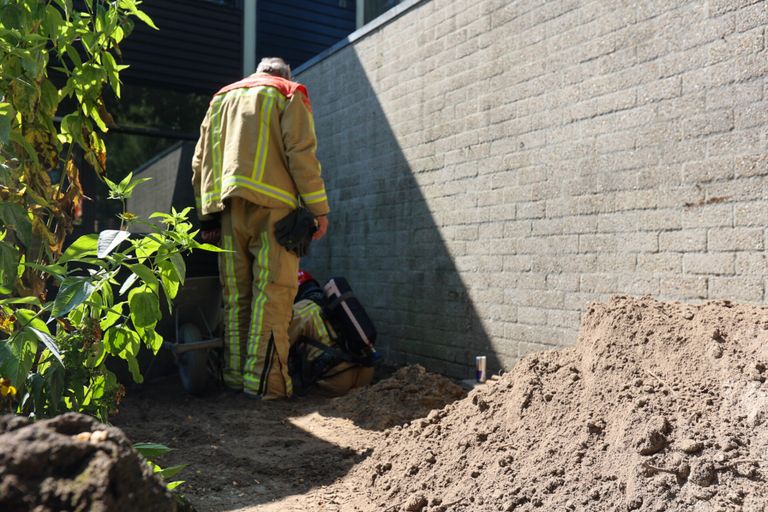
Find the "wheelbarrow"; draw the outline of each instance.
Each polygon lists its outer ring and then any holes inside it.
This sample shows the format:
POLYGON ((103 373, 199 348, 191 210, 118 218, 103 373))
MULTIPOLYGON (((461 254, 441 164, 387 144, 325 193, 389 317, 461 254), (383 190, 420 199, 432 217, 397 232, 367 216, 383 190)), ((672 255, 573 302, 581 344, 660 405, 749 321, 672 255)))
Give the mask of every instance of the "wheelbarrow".
POLYGON ((220 371, 219 366, 211 356, 211 350, 223 347, 223 340, 221 336, 223 312, 222 307, 222 290, 218 276, 188 277, 173 302, 172 316, 157 327, 166 340, 172 339, 176 341, 165 341, 162 346, 170 351, 177 365, 181 382, 185 390, 192 394, 200 394, 208 387, 213 375, 218 375, 220 371))

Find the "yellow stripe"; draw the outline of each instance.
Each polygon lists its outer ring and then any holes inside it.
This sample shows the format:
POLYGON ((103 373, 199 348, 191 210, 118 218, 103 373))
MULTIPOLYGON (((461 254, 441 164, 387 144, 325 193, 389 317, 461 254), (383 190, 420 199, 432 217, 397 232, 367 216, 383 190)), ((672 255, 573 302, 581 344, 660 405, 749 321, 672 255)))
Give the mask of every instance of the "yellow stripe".
MULTIPOLYGON (((254 356, 249 358, 249 363, 248 370, 245 374, 245 378, 250 382, 254 382, 258 388, 260 379, 256 366, 258 362, 258 357, 263 325, 264 307, 267 300, 266 291, 269 275, 268 269, 269 261, 269 238, 267 232, 261 232, 261 241, 262 245, 257 256, 257 261, 260 268, 256 285, 258 292, 255 294, 249 336, 249 353, 254 356)), ((261 363, 267 364, 268 360, 261 363)))
POLYGON ((234 175, 225 177, 222 183, 222 187, 226 187, 232 185, 241 186, 262 194, 280 201, 294 208, 297 206, 298 202, 295 196, 279 188, 252 180, 246 177, 234 175))
POLYGON ((268 95, 264 102, 263 100, 260 117, 260 128, 257 147, 254 156, 254 164, 252 178, 259 182, 263 180, 265 169, 266 158, 269 145, 269 132, 273 102, 273 98, 268 95))
POLYGON ((213 105, 211 134, 212 162, 214 183, 213 184, 214 190, 221 190, 222 157, 221 138, 221 110, 223 97, 214 99, 213 105))
POLYGON ((319 198, 315 199, 308 200, 302 196, 302 198, 305 204, 315 204, 327 201, 327 196, 323 196, 319 198))
POLYGON ((326 193, 325 189, 321 189, 321 190, 315 192, 309 193, 302 193, 302 197, 305 199, 312 199, 318 197, 326 197, 326 193))
POLYGON ((228 334, 227 338, 230 351, 230 367, 236 371, 240 371, 240 362, 241 356, 240 351, 239 320, 238 307, 239 291, 237 287, 236 278, 234 268, 234 258, 232 237, 228 235, 224 237, 224 247, 228 252, 224 253, 225 271, 227 278, 228 295, 227 300, 229 309, 228 314, 228 334))

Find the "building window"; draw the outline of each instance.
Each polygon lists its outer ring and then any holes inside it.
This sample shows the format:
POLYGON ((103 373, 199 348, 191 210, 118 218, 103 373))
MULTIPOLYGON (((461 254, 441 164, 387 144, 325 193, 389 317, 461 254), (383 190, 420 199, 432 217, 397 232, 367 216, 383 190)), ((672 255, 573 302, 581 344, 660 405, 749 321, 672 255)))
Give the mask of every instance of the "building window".
POLYGON ((357 0, 357 11, 358 9, 357 22, 358 28, 371 21, 390 9, 402 2, 404 0, 357 0))

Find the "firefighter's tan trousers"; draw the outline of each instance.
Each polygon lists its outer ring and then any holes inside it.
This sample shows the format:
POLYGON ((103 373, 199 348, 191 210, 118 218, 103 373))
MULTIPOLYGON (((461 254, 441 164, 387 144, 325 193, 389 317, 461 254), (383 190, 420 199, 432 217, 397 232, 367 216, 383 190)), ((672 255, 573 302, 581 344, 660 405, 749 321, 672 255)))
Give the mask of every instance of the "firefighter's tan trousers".
POLYGON ((220 253, 219 266, 225 301, 225 319, 224 379, 227 386, 234 389, 241 389, 248 394, 268 398, 292 396, 292 385, 288 370, 288 357, 289 351, 288 328, 291 318, 293 301, 297 290, 298 257, 278 244, 274 235, 274 224, 289 213, 290 209, 266 208, 233 196, 221 216, 222 247, 226 252, 220 253))

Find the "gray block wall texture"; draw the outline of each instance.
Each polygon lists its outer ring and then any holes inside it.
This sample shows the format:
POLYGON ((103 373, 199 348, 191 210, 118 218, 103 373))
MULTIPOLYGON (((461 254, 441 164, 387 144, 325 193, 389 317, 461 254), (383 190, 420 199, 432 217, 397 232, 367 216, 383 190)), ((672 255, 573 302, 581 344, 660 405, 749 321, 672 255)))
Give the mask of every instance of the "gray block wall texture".
POLYGON ((333 209, 329 237, 316 245, 307 266, 321 276, 346 275, 379 326, 382 351, 395 363, 421 363, 434 370, 460 377, 471 376, 475 355, 487 354, 491 369, 508 369, 525 353, 575 343, 582 313, 590 302, 623 293, 694 302, 715 299, 765 304, 768 207, 768 56, 765 43, 768 8, 766 1, 742 0, 555 1, 433 0, 419 3, 399 17, 300 72, 299 79, 308 85, 315 112, 319 146, 333 209))

